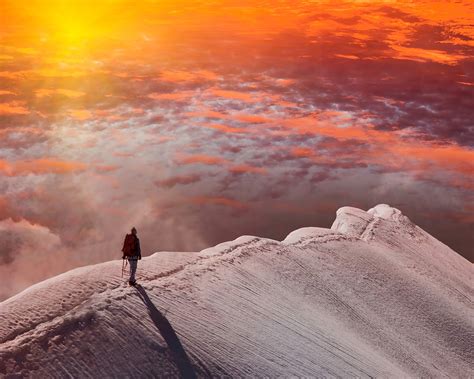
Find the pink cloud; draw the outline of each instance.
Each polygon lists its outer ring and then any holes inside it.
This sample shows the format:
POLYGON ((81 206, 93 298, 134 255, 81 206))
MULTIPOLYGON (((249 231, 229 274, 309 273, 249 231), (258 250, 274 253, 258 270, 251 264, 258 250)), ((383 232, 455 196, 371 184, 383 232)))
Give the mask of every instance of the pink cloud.
POLYGON ((103 173, 112 172, 117 170, 121 167, 120 166, 114 165, 97 165, 95 168, 97 172, 103 173))
POLYGON ((246 209, 250 206, 248 204, 241 202, 237 200, 225 197, 217 197, 201 196, 191 198, 191 202, 200 205, 219 205, 236 209, 246 209))
MULTIPOLYGON (((3 220, 7 218, 11 218, 15 216, 14 212, 7 198, 3 196, 0 196, 0 220, 3 220)), ((0 165, 0 169, 1 171, 1 167, 0 165)))
POLYGON ((226 133, 248 133, 249 131, 245 129, 233 127, 228 125, 222 124, 200 124, 204 127, 213 129, 226 133))
POLYGON ((164 179, 158 180, 154 183, 158 186, 161 187, 171 188, 177 185, 185 185, 195 183, 201 180, 200 176, 196 174, 189 174, 191 175, 186 175, 176 176, 164 179))

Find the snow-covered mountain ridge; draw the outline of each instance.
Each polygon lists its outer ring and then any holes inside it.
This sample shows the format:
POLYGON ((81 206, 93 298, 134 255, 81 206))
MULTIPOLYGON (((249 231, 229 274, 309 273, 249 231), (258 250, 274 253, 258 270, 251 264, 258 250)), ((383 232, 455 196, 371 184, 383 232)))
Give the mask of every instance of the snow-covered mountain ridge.
POLYGON ((16 377, 115 377, 220 376, 245 377, 266 376, 385 377, 442 376, 469 377, 473 371, 473 269, 469 262, 415 225, 398 210, 386 205, 379 205, 367 211, 349 207, 340 208, 331 229, 303 228, 289 234, 282 242, 248 235, 196 253, 159 252, 140 260, 138 276, 141 287, 128 287, 121 276, 121 261, 113 261, 73 270, 35 285, 0 304, 0 375, 16 377))

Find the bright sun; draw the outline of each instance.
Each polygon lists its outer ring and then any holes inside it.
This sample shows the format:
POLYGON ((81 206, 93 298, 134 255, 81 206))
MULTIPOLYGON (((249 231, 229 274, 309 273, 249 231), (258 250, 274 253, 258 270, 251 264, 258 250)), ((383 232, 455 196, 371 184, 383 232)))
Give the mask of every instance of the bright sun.
POLYGON ((32 16, 37 22, 43 32, 43 36, 55 44, 57 48, 80 48, 89 45, 94 45, 103 41, 119 38, 123 32, 128 20, 130 20, 132 5, 129 1, 121 0, 99 0, 94 1, 88 0, 53 0, 41 1, 37 0, 28 3, 32 16))

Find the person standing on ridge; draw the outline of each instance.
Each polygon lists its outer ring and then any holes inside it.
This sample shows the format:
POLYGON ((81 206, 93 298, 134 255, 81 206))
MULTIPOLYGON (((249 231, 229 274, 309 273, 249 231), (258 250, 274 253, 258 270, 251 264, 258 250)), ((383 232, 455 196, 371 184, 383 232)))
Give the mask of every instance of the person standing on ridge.
POLYGON ((137 236, 137 230, 134 226, 131 230, 131 234, 127 234, 125 238, 122 250, 123 254, 122 259, 127 259, 130 265, 130 272, 129 285, 136 285, 135 273, 136 274, 138 260, 141 260, 141 251, 139 238, 137 236))

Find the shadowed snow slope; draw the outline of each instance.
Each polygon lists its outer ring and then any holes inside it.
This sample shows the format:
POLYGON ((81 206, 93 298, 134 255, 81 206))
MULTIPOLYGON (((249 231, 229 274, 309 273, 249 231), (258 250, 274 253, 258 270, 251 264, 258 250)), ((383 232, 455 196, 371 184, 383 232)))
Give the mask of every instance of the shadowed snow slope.
POLYGON ((283 241, 246 236, 197 253, 160 252, 139 261, 138 288, 127 286, 121 276, 121 260, 73 270, 38 284, 0 304, 0 375, 37 377, 77 377, 250 376, 407 377, 467 377, 473 373, 473 269, 469 262, 413 224, 397 210, 386 205, 379 205, 366 212, 349 206, 339 209, 332 229, 304 228, 293 232, 283 241))

